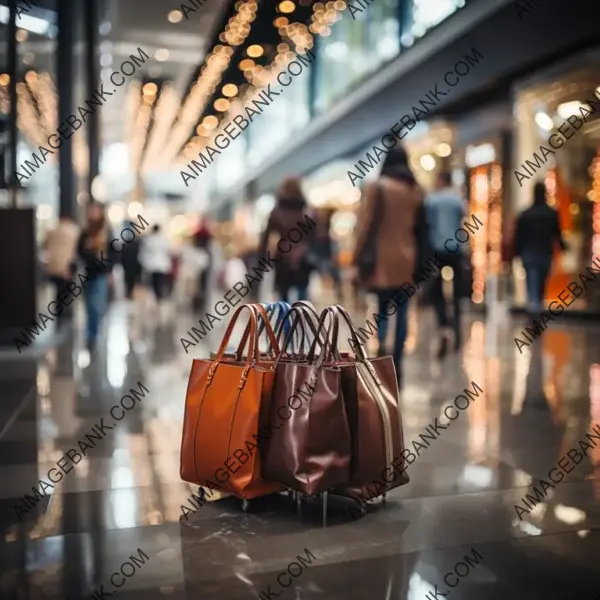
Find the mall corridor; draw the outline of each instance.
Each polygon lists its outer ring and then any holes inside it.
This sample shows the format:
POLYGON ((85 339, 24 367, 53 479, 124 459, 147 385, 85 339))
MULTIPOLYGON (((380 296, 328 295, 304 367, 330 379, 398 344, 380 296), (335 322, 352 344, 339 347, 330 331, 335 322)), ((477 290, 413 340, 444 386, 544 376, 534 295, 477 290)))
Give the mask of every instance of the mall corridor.
MULTIPOLYGON (((206 503, 198 510, 190 509, 190 495, 198 489, 179 480, 179 456, 183 402, 190 361, 178 340, 193 318, 185 313, 161 326, 121 302, 111 308, 100 348, 92 363, 77 331, 64 332, 60 344, 36 358, 3 363, 2 390, 17 389, 21 371, 36 369, 36 383, 21 403, 9 394, 17 411, 3 408, 0 444, 2 492, 0 517, 2 524, 0 598, 87 598, 93 590, 116 591, 109 578, 133 555, 139 561, 131 578, 114 577, 121 598, 251 598, 269 588, 275 598, 282 590, 276 579, 298 555, 308 560, 287 597, 339 599, 386 598, 420 600, 450 591, 444 577, 458 571, 447 578, 454 598, 499 600, 507 597, 543 599, 598 598, 598 555, 600 512, 600 443, 578 464, 563 458, 600 420, 600 326, 557 324, 530 350, 518 353, 513 340, 524 325, 518 319, 495 325, 475 316, 465 326, 465 349, 439 364, 431 359, 431 314, 414 321, 408 342, 407 379, 401 402, 406 440, 416 440, 472 381, 482 389, 463 411, 409 466, 410 484, 388 493, 386 505, 375 499, 364 518, 356 518, 344 501, 330 498, 327 525, 322 527, 320 505, 305 502, 300 515, 286 494, 255 500, 244 515, 239 500, 228 498, 206 503), (49 493, 17 518, 22 496, 92 429, 100 421, 112 426, 87 454, 49 493), (526 506, 521 499, 560 462, 565 468, 564 476, 530 512, 516 512, 515 505, 526 506), (146 388, 130 411, 113 411, 120 421, 111 417, 111 407, 140 382, 146 388)), ((216 330, 208 341, 193 352, 199 356, 214 350, 221 334, 216 330)))

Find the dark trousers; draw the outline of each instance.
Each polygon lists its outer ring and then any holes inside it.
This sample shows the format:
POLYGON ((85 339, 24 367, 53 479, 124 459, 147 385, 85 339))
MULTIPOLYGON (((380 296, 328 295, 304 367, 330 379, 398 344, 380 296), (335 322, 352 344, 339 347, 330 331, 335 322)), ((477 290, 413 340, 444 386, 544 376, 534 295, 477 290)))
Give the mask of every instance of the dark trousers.
POLYGON ((449 308, 448 303, 443 293, 443 282, 441 274, 441 268, 448 266, 453 270, 453 292, 452 296, 453 314, 453 319, 452 324, 455 334, 455 341, 458 346, 461 341, 461 307, 460 300, 463 294, 464 288, 464 276, 463 265, 464 257, 459 253, 451 254, 453 253, 436 253, 440 267, 440 271, 433 281, 432 290, 432 298, 437 318, 439 328, 450 326, 448 316, 449 308))
POLYGON ((137 269, 124 269, 124 275, 126 291, 126 295, 127 299, 131 299, 136 285, 140 282, 141 276, 141 272, 137 269))
POLYGON ((73 314, 71 306, 63 305, 59 299, 59 295, 67 286, 73 280, 55 276, 51 276, 50 278, 55 288, 55 300, 58 307, 62 306, 62 312, 61 310, 57 317, 56 315, 57 327, 66 319, 72 318, 73 314))
POLYGON ((302 301, 307 300, 307 286, 304 285, 300 286, 294 286, 278 287, 277 289, 280 299, 284 302, 289 303, 290 292, 292 289, 296 291, 296 301, 302 301))
POLYGON ((168 296, 168 282, 169 276, 167 273, 157 272, 151 272, 151 283, 154 294, 157 300, 160 301, 168 296))

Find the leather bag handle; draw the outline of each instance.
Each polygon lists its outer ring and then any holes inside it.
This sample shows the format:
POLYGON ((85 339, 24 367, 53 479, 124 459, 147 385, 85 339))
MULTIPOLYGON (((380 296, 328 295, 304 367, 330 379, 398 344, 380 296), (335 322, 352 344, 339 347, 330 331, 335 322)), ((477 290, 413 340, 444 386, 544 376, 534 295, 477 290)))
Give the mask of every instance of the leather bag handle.
MULTIPOLYGON (((271 325, 268 311, 263 304, 257 303, 245 305, 245 306, 249 306, 256 310, 259 326, 256 336, 256 342, 259 347, 260 341, 260 337, 263 331, 266 331, 269 342, 267 353, 273 355, 274 357, 278 355, 280 351, 280 347, 271 325)), ((243 352, 250 334, 250 322, 246 327, 239 344, 236 353, 236 360, 240 361, 242 360, 243 352)))

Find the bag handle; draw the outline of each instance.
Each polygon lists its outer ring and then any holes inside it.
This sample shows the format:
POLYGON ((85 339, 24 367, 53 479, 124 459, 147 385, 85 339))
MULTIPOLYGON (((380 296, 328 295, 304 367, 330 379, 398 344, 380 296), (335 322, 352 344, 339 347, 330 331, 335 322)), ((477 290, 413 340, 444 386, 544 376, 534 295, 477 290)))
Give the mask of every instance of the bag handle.
POLYGON ((238 388, 242 388, 246 380, 251 367, 259 358, 259 354, 257 330, 257 317, 258 313, 254 305, 242 305, 234 313, 228 325, 217 352, 214 360, 208 372, 207 387, 211 384, 214 374, 222 359, 236 323, 242 311, 248 310, 249 314, 249 340, 250 346, 244 369, 242 375, 238 388))
POLYGON ((318 343, 321 349, 316 361, 320 366, 324 361, 333 362, 341 359, 339 352, 334 344, 332 344, 331 335, 333 331, 334 334, 333 339, 337 340, 337 331, 339 327, 338 319, 333 307, 326 307, 321 313, 318 326, 318 335, 314 338, 307 356, 307 361, 310 363, 315 362, 315 354, 318 343), (325 322, 328 316, 330 317, 330 322, 325 336, 325 340, 322 340, 320 335, 324 327, 325 322))
MULTIPOLYGON (((278 355, 280 351, 279 344, 276 338, 271 325, 268 311, 262 303, 252 303, 245 306, 250 306, 256 311, 259 325, 256 337, 258 347, 260 343, 260 337, 263 331, 266 331, 269 342, 269 346, 266 353, 274 356, 274 357, 278 355)), ((236 360, 240 361, 242 360, 243 352, 247 342, 249 334, 249 328, 250 324, 248 324, 242 336, 235 355, 236 360)))
MULTIPOLYGON (((287 302, 277 302, 275 303, 266 303, 266 310, 270 323, 273 316, 276 315, 275 326, 272 325, 272 330, 277 331, 281 322, 292 307, 287 302)), ((258 336, 260 337, 265 329, 264 321, 259 322, 258 336)))
MULTIPOLYGON (((354 353, 357 359, 362 362, 368 362, 368 357, 363 347, 363 343, 359 340, 356 328, 349 314, 343 306, 337 304, 330 307, 335 313, 337 318, 337 315, 341 315, 347 324, 351 334, 352 339, 354 343, 353 348, 354 353)), ((334 330, 334 342, 337 348, 337 337, 339 329, 334 330)))

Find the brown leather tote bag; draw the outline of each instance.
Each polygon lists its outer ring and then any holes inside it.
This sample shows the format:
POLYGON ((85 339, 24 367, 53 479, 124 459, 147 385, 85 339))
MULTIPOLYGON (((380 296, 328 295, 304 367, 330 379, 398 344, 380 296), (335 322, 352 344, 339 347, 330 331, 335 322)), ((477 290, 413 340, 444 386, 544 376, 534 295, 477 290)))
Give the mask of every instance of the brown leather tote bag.
MULTIPOLYGON (((257 312, 254 307, 245 305, 239 307, 233 315, 225 333, 218 351, 215 360, 193 359, 186 397, 182 439, 180 472, 183 480, 206 487, 210 490, 216 489, 247 500, 281 490, 281 486, 266 482, 261 476, 261 461, 257 440, 261 421, 268 419, 268 409, 274 378, 273 363, 267 365, 261 364, 258 347, 257 312), (241 361, 222 359, 236 322, 243 311, 247 311, 250 317, 247 356, 241 361)), ((244 348, 240 348, 240 355, 244 355, 244 348)))
MULTIPOLYGON (((268 479, 309 495, 313 495, 347 483, 349 478, 350 446, 350 434, 342 396, 340 369, 327 364, 329 344, 321 344, 319 357, 309 353, 306 362, 299 362, 278 360, 275 369, 276 374, 270 410, 269 437, 265 445, 266 449, 263 474, 268 479)), ((285 355, 287 346, 303 316, 300 308, 294 306, 291 310, 295 319, 283 345, 280 356, 285 355)), ((313 343, 313 349, 317 346, 319 338, 328 339, 324 328, 329 312, 323 311, 313 343)))
POLYGON ((357 335, 352 319, 342 306, 336 305, 330 308, 334 314, 332 344, 336 348, 339 329, 338 318, 342 318, 348 326, 354 343, 355 357, 344 354, 338 364, 341 372, 343 396, 351 434, 351 448, 350 479, 348 485, 334 491, 363 502, 409 482, 409 478, 406 474, 403 454, 404 444, 402 421, 399 405, 399 395, 394 364, 391 356, 369 359, 357 335))

